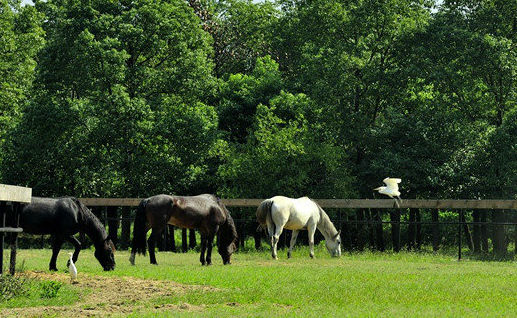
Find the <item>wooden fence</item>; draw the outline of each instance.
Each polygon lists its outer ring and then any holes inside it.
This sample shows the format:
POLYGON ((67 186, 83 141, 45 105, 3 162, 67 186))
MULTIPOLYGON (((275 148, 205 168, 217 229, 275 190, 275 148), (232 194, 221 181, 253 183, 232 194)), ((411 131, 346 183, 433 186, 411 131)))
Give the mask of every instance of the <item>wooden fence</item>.
POLYGON ((11 242, 10 269, 10 274, 14 276, 16 263, 17 239, 17 234, 23 232, 22 228, 19 228, 19 216, 21 207, 20 203, 30 203, 32 196, 32 189, 23 187, 0 184, 0 276, 3 272, 4 237, 6 233, 13 233, 13 238, 11 242), (12 206, 11 212, 13 215, 12 219, 16 221, 13 227, 6 227, 7 206, 7 202, 11 202, 12 206))
MULTIPOLYGON (((454 200, 450 199, 444 200, 413 200, 401 200, 400 209, 412 208, 433 209, 488 209, 492 210, 511 209, 517 209, 517 200, 454 200)), ((314 199, 324 208, 335 208, 352 209, 363 208, 386 209, 395 208, 394 200, 386 199, 314 199)), ((83 198, 79 199, 87 206, 133 206, 137 206, 141 200, 140 198, 83 198)), ((256 207, 265 199, 222 199, 223 203, 229 207, 256 207)))
MULTIPOLYGON (((324 209, 338 209, 337 226, 343 230, 343 236, 349 235, 350 230, 354 227, 368 232, 370 243, 380 250, 384 250, 383 233, 383 225, 387 224, 391 225, 391 235, 394 251, 401 250, 400 237, 400 227, 402 223, 408 225, 408 246, 420 246, 420 233, 422 225, 429 225, 433 227, 433 249, 438 250, 440 243, 439 225, 457 225, 458 258, 461 258, 462 242, 462 232, 465 232, 465 239, 470 249, 486 250, 484 240, 488 241, 487 227, 492 226, 496 229, 504 229, 504 226, 517 225, 517 222, 509 222, 502 217, 504 210, 517 210, 517 200, 403 200, 398 208, 394 200, 390 199, 315 199, 324 209), (438 210, 449 210, 457 212, 457 221, 440 222, 438 218, 438 210), (431 222, 421 222, 420 209, 431 211, 431 222), (357 210, 357 215, 352 218, 342 218, 342 210, 357 210), (464 211, 473 211, 473 222, 466 222, 464 211), (401 221, 401 214, 404 210, 409 212, 409 221, 401 221), (382 211, 389 211, 390 221, 382 221, 382 211), (494 211, 493 219, 490 223, 486 216, 488 211, 494 211), (469 226, 473 226, 474 240, 470 233, 469 226)), ((129 245, 131 215, 128 208, 137 206, 142 199, 136 198, 81 198, 84 204, 97 210, 97 214, 107 223, 110 233, 118 233, 118 225, 122 222, 121 244, 124 249, 129 245), (123 207, 121 217, 117 211, 118 207, 123 207)), ((235 209, 257 207, 264 199, 221 199, 228 208, 234 208, 232 212, 242 241, 251 233, 255 238, 256 247, 260 246, 260 234, 255 233, 254 212, 247 210, 246 218, 235 218, 235 209)), ((182 250, 196 245, 194 232, 190 231, 187 238, 187 231, 182 229, 182 250)), ((492 240, 494 244, 494 249, 502 247, 495 243, 505 239, 499 231, 495 231, 492 240)), ((167 239, 167 233, 164 238, 164 249, 177 248, 173 239, 170 243, 170 232, 167 239)), ((283 240, 284 244, 288 241, 287 232, 283 240)), ((517 246, 517 226, 515 232, 515 240, 517 246)), ((174 230, 171 226, 169 230, 173 236, 174 230)), ((117 240, 116 234, 112 234, 112 239, 117 240)), ((354 239, 349 237, 350 242, 354 239)))

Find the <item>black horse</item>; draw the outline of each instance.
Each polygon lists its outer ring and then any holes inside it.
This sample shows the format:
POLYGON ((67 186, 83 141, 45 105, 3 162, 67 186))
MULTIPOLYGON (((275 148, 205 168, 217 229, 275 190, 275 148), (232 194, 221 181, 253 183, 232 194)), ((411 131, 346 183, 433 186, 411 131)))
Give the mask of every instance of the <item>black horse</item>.
POLYGON ((105 271, 112 270, 115 268, 115 263, 114 254, 115 248, 108 236, 104 227, 97 217, 83 204, 76 198, 72 197, 60 198, 56 199, 52 198, 45 198, 33 197, 31 203, 24 206, 20 216, 20 225, 23 229, 24 233, 35 234, 50 234, 52 237, 52 245, 53 253, 50 261, 49 268, 52 271, 57 271, 56 262, 57 257, 63 243, 66 240, 73 244, 75 248, 72 261, 76 262, 81 248, 81 244, 73 235, 79 232, 84 233, 89 236, 95 247, 95 256, 102 266, 105 271))
POLYGON ((146 246, 146 234, 151 227, 152 233, 148 240, 150 259, 151 264, 157 264, 154 249, 156 240, 168 224, 174 225, 179 227, 199 230, 201 234, 201 249, 200 262, 204 265, 210 265, 213 239, 217 235, 218 251, 222 258, 224 264, 231 264, 231 256, 236 249, 237 233, 232 217, 226 208, 219 199, 212 195, 206 194, 195 196, 173 196, 161 194, 142 200, 137 210, 134 226, 132 249, 130 261, 134 266, 135 253, 145 254, 146 246), (205 260, 205 250, 207 254, 205 260))

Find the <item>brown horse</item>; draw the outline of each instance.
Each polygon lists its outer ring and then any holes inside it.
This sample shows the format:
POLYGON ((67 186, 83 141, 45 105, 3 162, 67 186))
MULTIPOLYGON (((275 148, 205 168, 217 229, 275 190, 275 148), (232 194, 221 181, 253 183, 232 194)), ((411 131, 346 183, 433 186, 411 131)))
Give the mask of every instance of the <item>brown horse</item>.
POLYGON ((218 251, 222 258, 224 264, 231 264, 231 256, 236 249, 237 233, 233 220, 229 212, 219 199, 212 195, 206 194, 195 196, 174 196, 161 194, 142 200, 137 210, 133 232, 132 252, 129 260, 134 266, 135 253, 145 254, 146 248, 146 234, 150 228, 152 232, 148 240, 150 259, 150 264, 157 264, 155 256, 155 246, 156 238, 159 237, 168 224, 174 225, 179 227, 199 230, 201 234, 201 250, 200 261, 202 265, 210 265, 213 239, 217 235, 218 251), (205 250, 207 254, 205 260, 205 250))

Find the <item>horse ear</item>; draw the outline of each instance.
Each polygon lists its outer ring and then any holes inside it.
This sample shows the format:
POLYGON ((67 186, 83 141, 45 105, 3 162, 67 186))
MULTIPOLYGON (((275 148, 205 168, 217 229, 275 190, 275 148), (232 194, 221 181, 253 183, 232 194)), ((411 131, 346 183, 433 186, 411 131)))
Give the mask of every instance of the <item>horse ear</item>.
POLYGON ((339 235, 340 235, 341 231, 340 229, 338 232, 334 237, 335 240, 339 235))

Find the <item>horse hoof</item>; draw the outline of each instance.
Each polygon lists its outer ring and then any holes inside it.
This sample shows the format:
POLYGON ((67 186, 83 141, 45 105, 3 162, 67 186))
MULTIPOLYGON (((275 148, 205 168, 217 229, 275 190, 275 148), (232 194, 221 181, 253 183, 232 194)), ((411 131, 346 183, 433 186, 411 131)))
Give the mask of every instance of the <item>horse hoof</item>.
POLYGON ((58 271, 58 269, 54 267, 55 268, 49 268, 50 271, 58 271))

